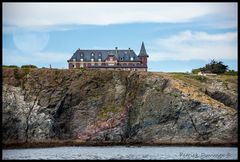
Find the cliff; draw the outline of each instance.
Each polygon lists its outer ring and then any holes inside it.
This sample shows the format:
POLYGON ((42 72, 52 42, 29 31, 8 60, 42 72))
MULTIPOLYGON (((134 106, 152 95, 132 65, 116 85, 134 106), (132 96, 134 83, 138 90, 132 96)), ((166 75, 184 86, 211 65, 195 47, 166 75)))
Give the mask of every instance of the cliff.
POLYGON ((76 144, 152 144, 156 145, 160 144, 211 145, 223 145, 236 144, 238 136, 237 89, 237 77, 203 77, 187 74, 141 72, 113 71, 81 70, 33 69, 3 69, 3 90, 2 95, 3 99, 2 120, 2 142, 5 146, 13 144, 40 143, 50 143, 53 141, 71 141, 76 144))

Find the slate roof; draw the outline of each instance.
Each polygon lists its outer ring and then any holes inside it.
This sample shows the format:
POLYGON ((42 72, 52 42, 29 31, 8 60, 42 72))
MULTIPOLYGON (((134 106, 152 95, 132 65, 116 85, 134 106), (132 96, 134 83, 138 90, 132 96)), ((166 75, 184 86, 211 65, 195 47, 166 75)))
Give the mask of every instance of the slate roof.
POLYGON ((143 41, 141 47, 140 51, 139 56, 144 56, 149 57, 146 51, 144 44, 144 43, 143 41))
POLYGON ((98 61, 99 57, 100 58, 103 60, 105 60, 106 59, 108 55, 115 55, 115 56, 120 62, 123 61, 128 61, 132 62, 137 61, 141 61, 133 50, 129 49, 130 50, 122 50, 118 49, 112 50, 82 50, 78 49, 68 61, 73 61, 73 59, 76 59, 76 61, 80 61, 81 58, 83 58, 83 61, 91 61, 92 57, 94 60, 94 61, 98 61), (131 61, 130 57, 133 57, 133 61, 131 61), (94 53, 94 56, 92 56, 92 53, 94 53))

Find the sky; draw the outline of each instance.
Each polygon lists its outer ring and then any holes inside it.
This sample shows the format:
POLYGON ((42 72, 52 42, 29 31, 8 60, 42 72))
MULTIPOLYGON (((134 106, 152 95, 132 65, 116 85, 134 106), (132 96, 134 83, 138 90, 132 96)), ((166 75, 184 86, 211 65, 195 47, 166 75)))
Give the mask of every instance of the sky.
POLYGON ((238 50, 237 45, 237 3, 188 3, 183 3, 3 3, 3 9, 2 13, 3 23, 2 49, 3 65, 19 65, 32 64, 40 67, 50 67, 64 69, 68 67, 67 61, 78 48, 83 49, 116 49, 125 49, 132 48, 138 56, 140 51, 141 43, 144 42, 146 50, 149 56, 148 61, 148 71, 173 72, 191 72, 192 69, 202 67, 213 59, 217 61, 221 61, 231 69, 237 70, 237 54, 238 50))

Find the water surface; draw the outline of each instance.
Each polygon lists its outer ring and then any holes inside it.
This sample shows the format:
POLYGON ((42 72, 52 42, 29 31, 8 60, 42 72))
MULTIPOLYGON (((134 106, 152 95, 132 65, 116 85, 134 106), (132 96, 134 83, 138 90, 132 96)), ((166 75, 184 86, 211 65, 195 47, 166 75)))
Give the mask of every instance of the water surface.
POLYGON ((159 159, 238 159, 237 154, 239 148, 233 147, 159 147, 153 146, 155 147, 148 146, 136 147, 114 146, 109 147, 66 147, 44 148, 38 148, 16 149, 3 149, 2 151, 3 155, 3 159, 150 159, 154 160, 159 159))

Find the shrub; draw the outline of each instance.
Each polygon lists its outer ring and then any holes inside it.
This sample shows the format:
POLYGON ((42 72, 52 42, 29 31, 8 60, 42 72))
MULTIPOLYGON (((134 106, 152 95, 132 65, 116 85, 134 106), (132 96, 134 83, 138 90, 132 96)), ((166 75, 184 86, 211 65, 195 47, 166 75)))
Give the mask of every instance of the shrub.
POLYGON ((18 66, 14 65, 2 65, 3 68, 20 68, 18 66))
POLYGON ((14 72, 14 78, 18 80, 23 79, 28 73, 29 75, 30 69, 29 68, 25 68, 22 70, 16 69, 15 67, 14 72))
POLYGON ((21 68, 37 68, 37 66, 33 65, 22 65, 21 68))
POLYGON ((195 74, 199 74, 197 73, 201 71, 200 68, 196 69, 192 69, 192 73, 195 74))
POLYGON ((196 80, 203 82, 205 82, 207 78, 204 76, 195 75, 191 75, 186 78, 188 78, 196 80))
POLYGON ((21 79, 22 75, 21 77, 21 74, 20 74, 18 69, 14 69, 14 78, 18 80, 21 79))
POLYGON ((238 71, 230 70, 224 73, 226 75, 230 75, 237 76, 238 75, 238 71))
POLYGON ((201 82, 206 81, 206 77, 204 76, 194 76, 193 79, 201 81, 201 82))

